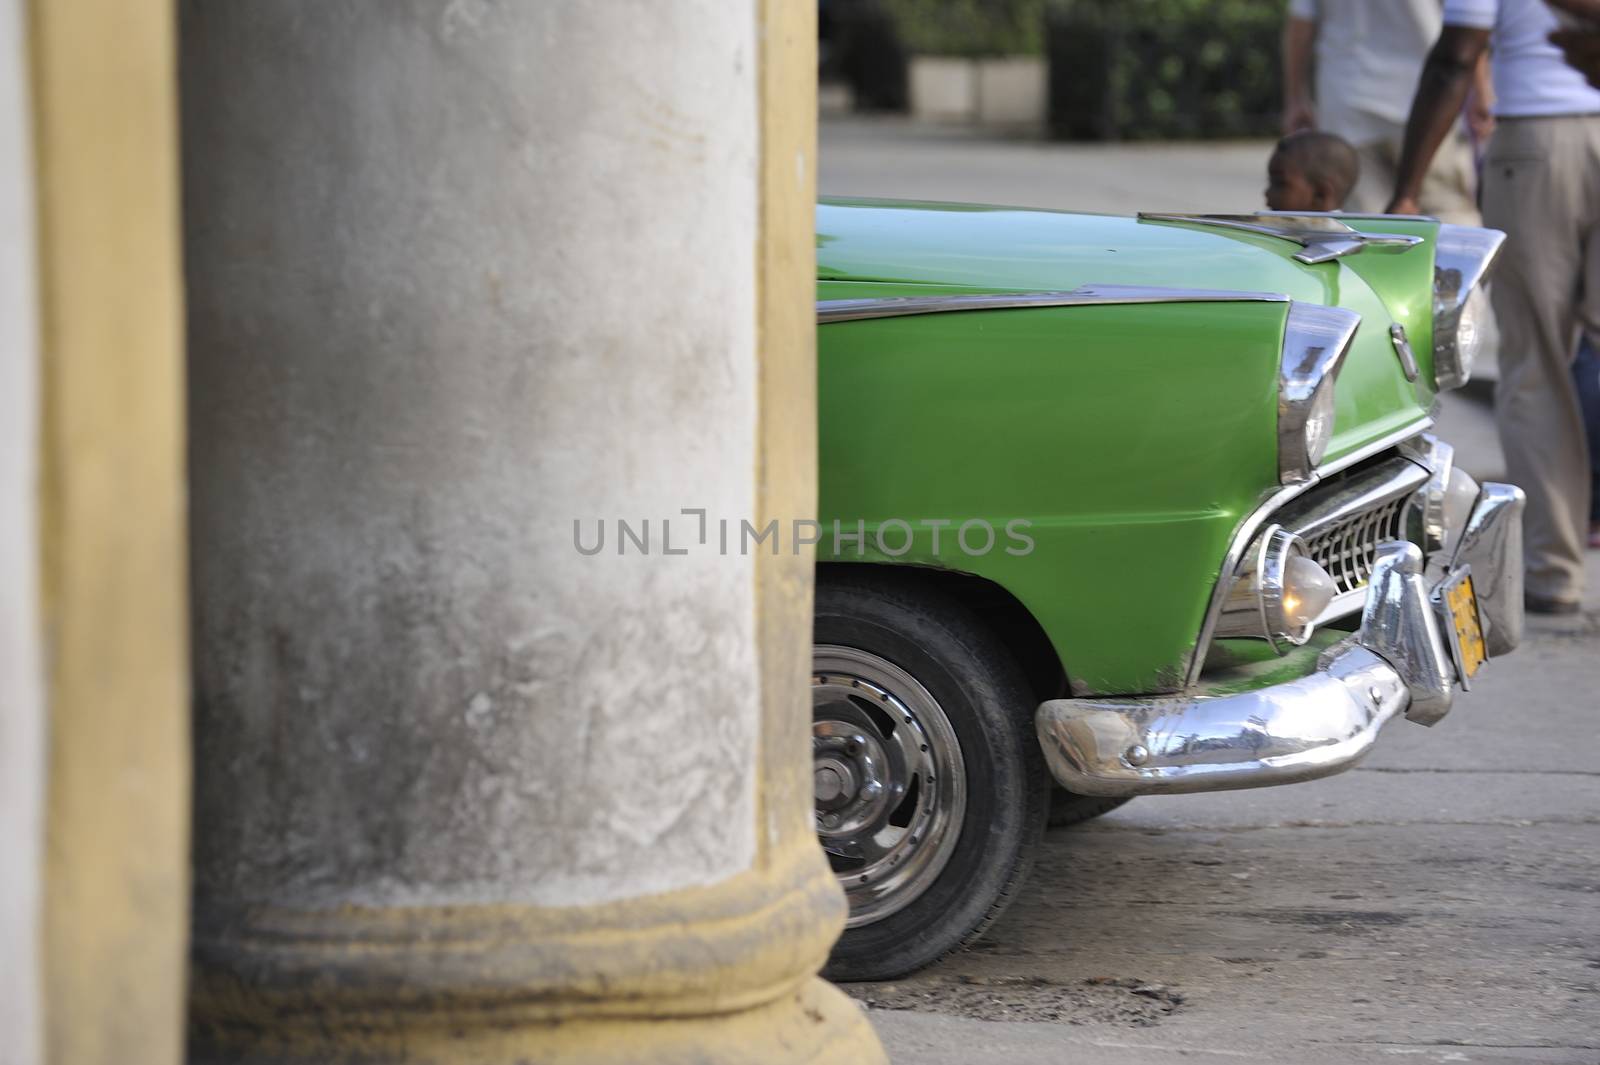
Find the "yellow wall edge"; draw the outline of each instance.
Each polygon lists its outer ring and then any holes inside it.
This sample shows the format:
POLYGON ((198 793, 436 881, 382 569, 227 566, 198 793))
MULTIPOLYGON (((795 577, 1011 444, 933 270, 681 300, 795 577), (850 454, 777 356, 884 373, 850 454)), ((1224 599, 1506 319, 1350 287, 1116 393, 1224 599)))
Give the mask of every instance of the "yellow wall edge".
MULTIPOLYGON (((760 206, 757 252, 757 354, 758 360, 756 506, 759 526, 775 518, 784 529, 794 520, 815 518, 817 499, 814 204, 815 200, 817 18, 815 4, 780 0, 759 0, 760 206)), ((764 710, 761 842, 769 847, 799 843, 816 850, 809 756, 810 716, 810 660, 814 549, 756 555, 757 636, 764 710)))
POLYGON ((41 573, 49 713, 43 972, 46 1060, 77 1065, 153 1065, 181 1059, 188 902, 188 681, 183 429, 183 379, 174 10, 163 0, 32 0, 27 11, 36 168, 41 351, 41 573))

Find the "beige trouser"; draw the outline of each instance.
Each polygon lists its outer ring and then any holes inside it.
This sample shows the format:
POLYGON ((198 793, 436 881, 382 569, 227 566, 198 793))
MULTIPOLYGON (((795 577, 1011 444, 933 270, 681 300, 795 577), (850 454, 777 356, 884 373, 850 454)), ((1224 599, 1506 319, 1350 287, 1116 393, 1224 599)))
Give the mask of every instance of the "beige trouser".
POLYGON ((1600 339, 1600 334, 1600 199, 1600 116, 1501 119, 1490 143, 1484 167, 1484 222, 1509 234, 1490 291, 1502 334, 1495 406, 1509 479, 1528 493, 1525 526, 1526 588, 1532 594, 1563 600, 1580 600, 1591 480, 1585 431, 1571 373, 1576 328, 1581 325, 1600 339))
MULTIPOLYGON (((1454 224, 1481 225, 1476 196, 1477 182, 1470 144, 1463 135, 1454 135, 1442 144, 1425 178, 1419 201, 1422 212, 1454 224)), ((1344 206, 1345 210, 1356 213, 1375 213, 1383 211, 1393 196, 1399 155, 1404 136, 1404 125, 1396 124, 1389 136, 1356 144, 1360 165, 1358 180, 1344 206)))

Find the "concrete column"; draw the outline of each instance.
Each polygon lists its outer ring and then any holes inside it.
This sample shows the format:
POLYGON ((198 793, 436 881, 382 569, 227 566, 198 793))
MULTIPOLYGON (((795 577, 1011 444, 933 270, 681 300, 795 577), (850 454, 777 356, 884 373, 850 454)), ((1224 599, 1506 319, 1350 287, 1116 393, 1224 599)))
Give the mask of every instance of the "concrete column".
POLYGON ((196 727, 193 1054, 196 1060, 872 1062, 880 1055, 857 1009, 814 976, 843 920, 843 903, 809 831, 804 653, 809 627, 809 558, 720 555, 715 526, 814 503, 809 201, 815 41, 802 5, 758 2, 495 3, 490 0, 182 4, 182 77, 189 316, 196 727))

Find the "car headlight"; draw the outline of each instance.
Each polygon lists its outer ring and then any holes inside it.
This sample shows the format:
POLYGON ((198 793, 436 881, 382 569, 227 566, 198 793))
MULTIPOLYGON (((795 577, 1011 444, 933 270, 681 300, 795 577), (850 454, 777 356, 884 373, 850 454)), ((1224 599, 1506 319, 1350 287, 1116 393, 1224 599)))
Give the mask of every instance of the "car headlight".
POLYGON ((1281 483, 1290 484, 1308 481, 1326 453, 1333 434, 1335 417, 1335 378, 1359 327, 1360 316, 1347 309, 1295 302, 1290 305, 1280 360, 1278 423, 1279 469, 1281 483))
POLYGON ((1286 555, 1279 583, 1279 595, 1276 607, 1281 634, 1298 644, 1309 638, 1313 624, 1337 595, 1337 584, 1323 567, 1304 553, 1304 545, 1296 540, 1297 549, 1286 555))
POLYGON ((1298 536, 1275 525, 1262 532, 1236 571, 1215 630, 1216 636, 1264 638, 1276 645, 1279 639, 1298 646, 1311 637, 1315 622, 1338 594, 1335 581, 1320 564, 1308 556, 1304 542, 1298 536))
POLYGON ((1441 224, 1436 242, 1433 303, 1434 319, 1434 372, 1436 388, 1442 390, 1460 387, 1470 379, 1475 360, 1482 344, 1489 303, 1481 285, 1505 241, 1505 234, 1498 230, 1441 224))

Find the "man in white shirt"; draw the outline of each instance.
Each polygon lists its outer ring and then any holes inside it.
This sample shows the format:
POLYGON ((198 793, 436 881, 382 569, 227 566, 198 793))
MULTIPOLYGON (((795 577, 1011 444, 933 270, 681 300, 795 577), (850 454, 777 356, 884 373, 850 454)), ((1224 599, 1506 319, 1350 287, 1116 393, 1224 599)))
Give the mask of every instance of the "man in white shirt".
POLYGON ((1567 62, 1585 74, 1586 79, 1592 87, 1600 88, 1600 28, 1583 27, 1562 30, 1552 36, 1552 41, 1560 47, 1567 62))
MULTIPOLYGON (((1486 223, 1509 234, 1491 292, 1502 335, 1496 410, 1509 478, 1528 492, 1525 540, 1527 607, 1540 613, 1573 613, 1579 609, 1584 589, 1583 556, 1589 509, 1589 460, 1583 422, 1571 372, 1579 327, 1600 340, 1600 93, 1566 62, 1548 36, 1563 23, 1544 0, 1445 0, 1442 33, 1429 53, 1410 113, 1391 211, 1417 214, 1426 165, 1449 132, 1484 50, 1492 49, 1497 123, 1484 165, 1483 211, 1486 223)), ((1567 11, 1586 9, 1594 0, 1551 0, 1567 11)))
MULTIPOLYGON (((1290 0, 1283 38, 1284 90, 1284 134, 1313 127, 1342 137, 1357 150, 1361 168, 1359 180, 1344 206, 1347 211, 1380 212, 1391 194, 1409 106, 1426 54, 1441 30, 1440 0, 1290 0), (1310 92, 1314 67, 1315 93, 1310 92)), ((1422 190, 1422 204, 1429 213, 1460 224, 1478 224, 1475 169, 1466 136, 1452 137, 1435 157, 1422 190)), ((1485 72, 1481 112, 1486 120, 1489 92, 1485 72)))

